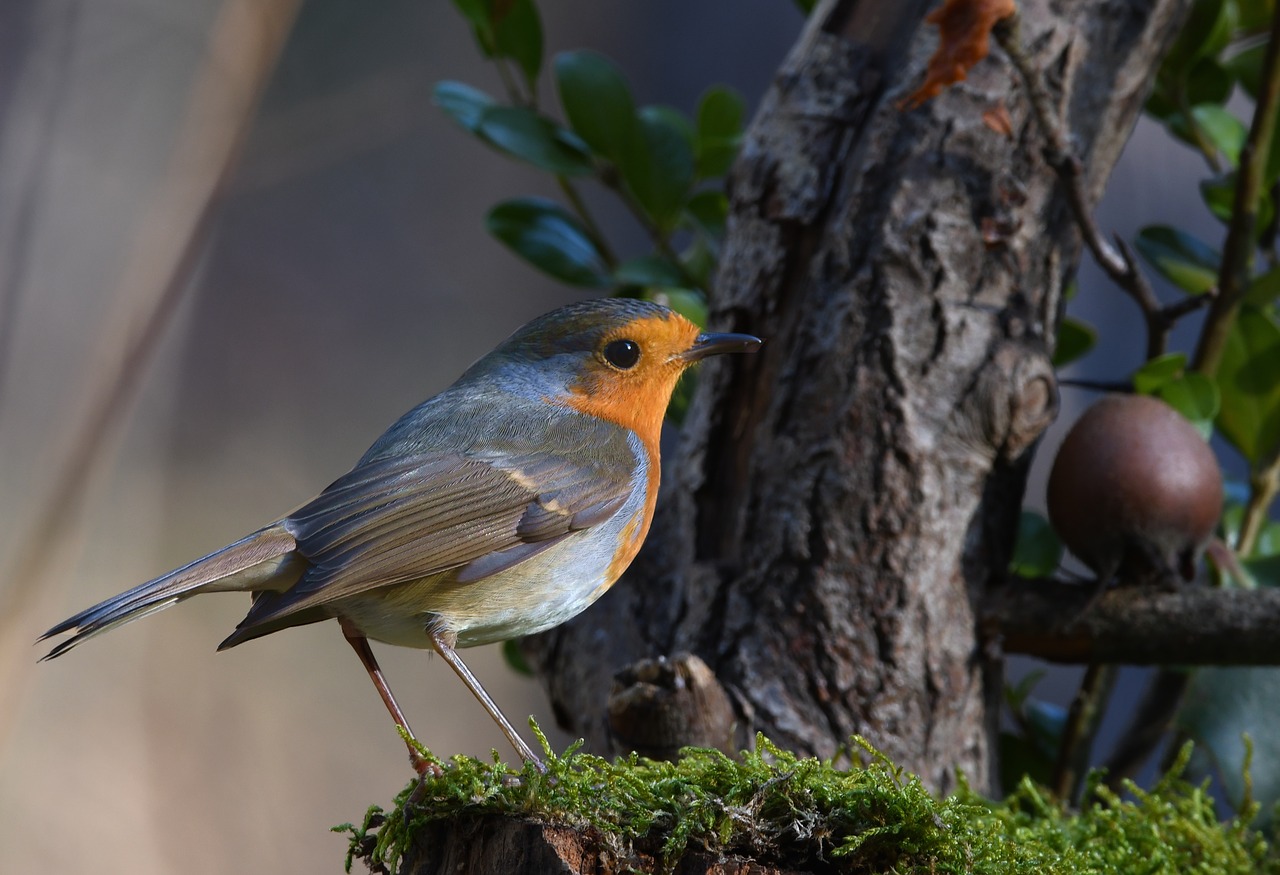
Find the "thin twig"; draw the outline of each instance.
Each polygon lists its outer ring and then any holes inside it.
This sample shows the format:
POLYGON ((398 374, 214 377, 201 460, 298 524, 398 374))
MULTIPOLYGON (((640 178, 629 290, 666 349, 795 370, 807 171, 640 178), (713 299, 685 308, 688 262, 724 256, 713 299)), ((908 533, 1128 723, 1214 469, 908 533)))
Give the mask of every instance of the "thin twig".
POLYGON ((1238 542, 1233 546, 1238 556, 1247 557, 1252 553, 1263 528, 1268 521, 1270 508, 1280 491, 1280 456, 1251 475, 1249 496, 1245 506, 1238 542))
POLYGON ((1090 754, 1105 710, 1104 705, 1115 683, 1116 667, 1110 664, 1090 664, 1069 709, 1054 770, 1052 787, 1059 800, 1067 805, 1073 804, 1079 792, 1080 783, 1089 765, 1090 754))
POLYGON ((686 288, 699 290, 705 293, 709 290, 692 276, 672 248, 669 240, 659 227, 651 221, 644 211, 626 191, 616 179, 602 177, 600 181, 617 194, 649 237, 655 249, 676 268, 680 275, 682 283, 686 288))
POLYGON ((1163 306, 1161 310, 1161 318, 1170 329, 1180 319, 1203 308, 1209 304, 1219 295, 1216 286, 1199 294, 1187 296, 1172 303, 1163 306))
POLYGON ((1177 101, 1178 109, 1187 126, 1187 130, 1196 149, 1205 159, 1211 170, 1215 175, 1222 172, 1222 166, 1218 158, 1218 151, 1206 136, 1194 113, 1186 93, 1185 83, 1180 82, 1177 91, 1177 101))
POLYGON ((495 67, 511 102, 518 106, 536 108, 536 102, 532 92, 526 96, 519 84, 519 76, 513 74, 505 58, 496 58, 495 67))
POLYGON ((1134 393, 1134 386, 1131 381, 1108 381, 1077 378, 1064 378, 1058 380, 1059 386, 1066 386, 1088 390, 1117 393, 1134 393))
POLYGON ((1045 157, 1058 178, 1085 245, 1103 270, 1140 308, 1147 326, 1147 359, 1164 354, 1170 329, 1177 317, 1161 306, 1153 288, 1140 268, 1130 247, 1117 236, 1114 248, 1106 239, 1094 219, 1086 190, 1082 163, 1072 150, 1062 121, 1042 77, 1023 49, 1020 38, 1020 17, 1016 14, 999 23, 993 31, 999 43, 1023 81, 1034 116, 1047 142, 1045 157))
POLYGON ((1106 774, 1105 784, 1118 792, 1125 779, 1132 779, 1160 744, 1179 709, 1191 676, 1189 672, 1161 668, 1151 680, 1132 718, 1105 764, 1106 774))
POLYGON ((619 260, 572 182, 566 177, 559 174, 556 178, 563 193, 577 216, 582 222, 589 235, 608 267, 612 270, 618 266, 619 260))
POLYGON ((1218 295, 1209 310, 1193 360, 1194 369, 1209 376, 1216 374, 1243 296, 1248 287, 1251 267, 1256 249, 1255 230, 1264 174, 1269 157, 1280 100, 1280 7, 1272 17, 1269 43, 1265 56, 1253 119, 1239 159, 1231 220, 1228 227, 1218 279, 1218 295))

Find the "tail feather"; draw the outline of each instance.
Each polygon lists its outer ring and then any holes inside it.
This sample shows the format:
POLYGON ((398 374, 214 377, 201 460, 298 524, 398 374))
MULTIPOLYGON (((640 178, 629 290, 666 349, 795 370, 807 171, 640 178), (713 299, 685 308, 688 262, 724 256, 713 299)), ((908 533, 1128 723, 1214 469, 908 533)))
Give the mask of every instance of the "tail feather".
POLYGON ((217 591, 256 591, 286 588, 296 579, 298 573, 283 573, 296 546, 295 538, 279 524, 274 524, 189 564, 106 600, 75 615, 51 628, 40 637, 41 641, 60 634, 74 632, 72 636, 52 649, 41 661, 57 657, 90 638, 142 617, 155 613, 194 595, 217 591))

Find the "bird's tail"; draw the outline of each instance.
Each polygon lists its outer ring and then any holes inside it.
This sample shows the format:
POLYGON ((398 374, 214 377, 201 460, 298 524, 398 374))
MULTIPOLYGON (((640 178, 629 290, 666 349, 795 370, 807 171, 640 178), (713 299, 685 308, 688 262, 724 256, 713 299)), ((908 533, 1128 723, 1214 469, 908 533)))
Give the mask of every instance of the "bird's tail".
POLYGON ((85 640, 129 622, 162 610, 184 599, 204 592, 225 591, 260 591, 287 587, 297 578, 297 570, 290 570, 296 540, 279 522, 189 564, 104 601, 73 616, 52 628, 40 637, 41 641, 66 632, 74 632, 72 636, 54 647, 41 661, 60 656, 85 640))

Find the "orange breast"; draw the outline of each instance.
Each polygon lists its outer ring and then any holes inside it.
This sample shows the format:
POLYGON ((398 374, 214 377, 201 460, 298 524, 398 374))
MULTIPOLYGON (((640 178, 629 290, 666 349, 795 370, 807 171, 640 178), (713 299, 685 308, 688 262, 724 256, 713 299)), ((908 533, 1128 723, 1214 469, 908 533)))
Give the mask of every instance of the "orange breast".
POLYGON ((651 451, 646 443, 644 451, 648 456, 648 464, 645 500, 642 509, 627 522, 621 534, 618 547, 608 568, 607 575, 607 586, 611 586, 629 566, 639 551, 646 537, 653 519, 660 482, 660 464, 656 448, 651 451))
POLYGON ((577 411, 626 428, 640 439, 647 462, 646 494, 642 510, 627 523, 621 535, 618 549, 608 569, 609 584, 618 578, 636 556, 650 528, 656 503, 660 479, 660 435, 666 411, 677 382, 688 363, 683 355, 695 342, 699 328, 676 313, 639 319, 617 329, 611 336, 636 342, 642 348, 641 357, 634 368, 615 370, 600 360, 588 366, 561 401, 577 411))

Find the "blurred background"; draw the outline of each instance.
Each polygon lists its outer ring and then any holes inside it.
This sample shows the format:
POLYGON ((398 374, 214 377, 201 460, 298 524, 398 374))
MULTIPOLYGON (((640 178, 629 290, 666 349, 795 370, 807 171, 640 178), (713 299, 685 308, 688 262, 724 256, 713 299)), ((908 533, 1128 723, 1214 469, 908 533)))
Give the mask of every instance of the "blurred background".
MULTIPOLYGON (((70 613, 227 543, 292 509, 346 470, 385 427, 529 318, 583 294, 537 275, 484 233, 483 213, 501 197, 550 192, 544 177, 482 147, 430 104, 431 87, 446 77, 500 92, 493 68, 479 58, 466 25, 449 2, 290 0, 6 0, 0 7, 0 567, 10 568, 36 543, 45 569, 0 593, 0 872, 338 871, 346 840, 326 830, 392 798, 410 776, 404 749, 365 675, 333 623, 308 626, 215 655, 214 648, 248 608, 243 596, 201 598, 37 667, 36 635, 70 613), (84 508, 51 545, 34 540, 41 510, 95 396, 119 368, 119 353, 184 257, 195 277, 169 298, 179 302, 112 438, 106 463, 93 469, 84 508), (240 153, 203 247, 181 253, 226 155, 240 153)), ((689 112, 707 84, 727 82, 754 107, 803 22, 787 0, 543 3, 548 52, 590 46, 620 62, 640 102, 665 102, 689 112)), ((1185 180, 1201 176, 1201 160, 1144 123, 1112 181, 1099 220, 1126 235, 1164 215, 1211 240, 1221 234, 1185 180)), ((446 667, 421 652, 381 647, 378 655, 419 736, 437 753, 510 754, 496 729, 446 667)), ((1105 378, 1128 372, 1143 359, 1141 321, 1129 302, 1086 267, 1075 311, 1102 330, 1102 344, 1075 374, 1105 378)), ((552 716, 537 686, 506 668, 496 647, 466 657, 513 719, 533 713, 550 729, 552 716)), ((603 197, 597 203, 611 236, 641 251, 639 231, 603 197)), ((1042 445, 1029 503, 1042 506, 1043 473, 1063 430, 1060 424, 1042 445)), ((1068 696, 1078 672, 1063 669, 1038 691, 1068 696)), ((1067 390, 1064 421, 1091 399, 1067 390)), ((1121 686, 1135 692, 1142 673, 1131 672, 1121 686)))

